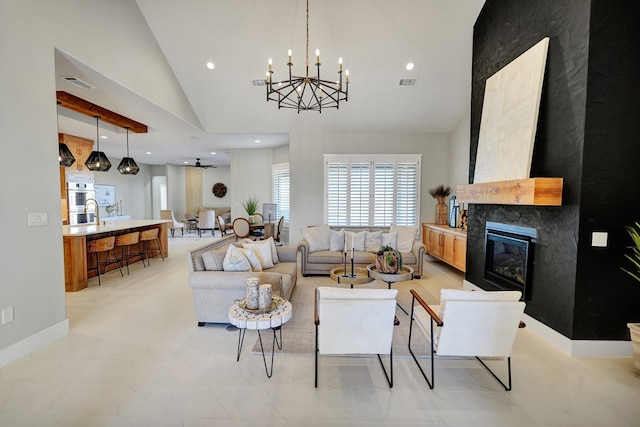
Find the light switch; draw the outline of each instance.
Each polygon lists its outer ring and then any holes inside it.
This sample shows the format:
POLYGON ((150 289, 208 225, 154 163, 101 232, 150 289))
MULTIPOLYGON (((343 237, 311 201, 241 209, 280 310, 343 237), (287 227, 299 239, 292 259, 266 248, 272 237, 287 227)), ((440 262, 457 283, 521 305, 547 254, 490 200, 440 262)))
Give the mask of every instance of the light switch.
POLYGON ((13 306, 5 308, 1 312, 1 323, 4 324, 14 320, 14 310, 13 306))
POLYGON ((592 246, 595 247, 607 247, 608 237, 608 233, 606 232, 593 232, 592 235, 592 246))
POLYGON ((28 225, 29 227, 36 226, 43 226, 48 224, 48 216, 46 212, 44 213, 28 213, 28 225))

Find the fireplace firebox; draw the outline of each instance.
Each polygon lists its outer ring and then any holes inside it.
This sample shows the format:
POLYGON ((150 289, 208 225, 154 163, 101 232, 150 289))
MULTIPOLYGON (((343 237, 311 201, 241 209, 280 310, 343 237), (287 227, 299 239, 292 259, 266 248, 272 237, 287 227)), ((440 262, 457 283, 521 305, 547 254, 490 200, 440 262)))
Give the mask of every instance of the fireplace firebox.
POLYGON ((494 287, 500 290, 521 290, 524 300, 530 300, 532 274, 534 259, 534 247, 537 240, 537 230, 532 228, 492 222, 487 222, 485 229, 485 280, 494 287))

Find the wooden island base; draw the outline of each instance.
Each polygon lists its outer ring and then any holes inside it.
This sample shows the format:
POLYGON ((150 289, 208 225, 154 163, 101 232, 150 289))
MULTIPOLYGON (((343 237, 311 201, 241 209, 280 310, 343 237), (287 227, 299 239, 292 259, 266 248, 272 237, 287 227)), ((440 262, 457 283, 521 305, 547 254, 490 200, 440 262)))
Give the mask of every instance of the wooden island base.
MULTIPOLYGON (((65 292, 75 292, 88 287, 88 279, 95 276, 95 257, 87 255, 87 242, 92 240, 155 228, 159 229, 159 238, 163 256, 168 258, 168 233, 170 220, 126 220, 102 223, 99 226, 95 225, 63 226, 63 242, 65 285, 65 292)), ((130 264, 141 260, 140 256, 130 257, 130 264)), ((107 271, 119 268, 115 263, 106 267, 107 271)), ((118 258, 122 259, 121 248, 115 248, 118 258)))

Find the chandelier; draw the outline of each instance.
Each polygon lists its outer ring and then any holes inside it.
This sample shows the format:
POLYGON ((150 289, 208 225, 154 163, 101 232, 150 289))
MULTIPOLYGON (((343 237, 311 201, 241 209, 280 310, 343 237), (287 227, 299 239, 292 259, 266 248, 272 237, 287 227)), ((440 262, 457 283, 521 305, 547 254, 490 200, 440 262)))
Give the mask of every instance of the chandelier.
POLYGON ((321 113, 323 108, 334 108, 338 109, 341 101, 348 101, 349 70, 345 71, 345 81, 343 86, 342 57, 338 61, 338 77, 337 81, 323 80, 320 76, 320 52, 316 49, 316 76, 309 76, 309 0, 307 0, 306 11, 306 51, 305 76, 296 76, 292 74, 292 51, 288 50, 288 68, 289 76, 287 80, 273 82, 272 58, 268 61, 269 67, 266 75, 267 101, 277 101, 279 109, 284 108, 297 109, 298 113, 302 111, 317 111, 321 113))

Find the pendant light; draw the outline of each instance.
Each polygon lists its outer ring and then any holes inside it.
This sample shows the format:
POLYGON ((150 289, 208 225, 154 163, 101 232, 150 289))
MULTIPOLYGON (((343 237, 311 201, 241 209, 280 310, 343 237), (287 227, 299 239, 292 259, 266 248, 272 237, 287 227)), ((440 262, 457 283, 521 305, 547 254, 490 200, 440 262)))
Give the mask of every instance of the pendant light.
MULTIPOLYGON (((66 144, 59 142, 59 154, 58 158, 60 167, 68 167, 72 165, 76 160, 72 153, 66 144)), ((58 133, 59 131, 58 111, 57 113, 56 119, 57 117, 58 133)), ((57 105, 60 105, 60 102, 58 100, 57 105)))
POLYGON ((94 171, 108 171, 112 166, 110 162, 104 153, 100 151, 99 142, 99 116, 95 116, 96 120, 97 138, 96 136, 97 150, 92 151, 87 160, 85 164, 89 170, 94 171))
POLYGON ((126 137, 127 145, 127 156, 122 159, 118 167, 118 171, 122 174, 129 175, 135 175, 139 172, 139 168, 133 158, 129 157, 129 143, 128 141, 129 127, 125 127, 127 135, 126 137))

